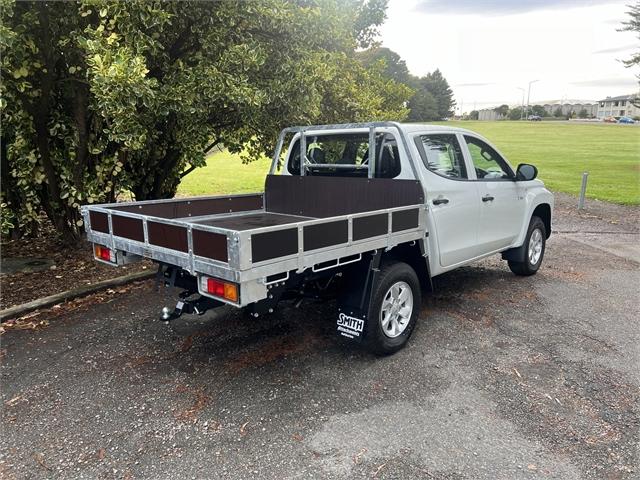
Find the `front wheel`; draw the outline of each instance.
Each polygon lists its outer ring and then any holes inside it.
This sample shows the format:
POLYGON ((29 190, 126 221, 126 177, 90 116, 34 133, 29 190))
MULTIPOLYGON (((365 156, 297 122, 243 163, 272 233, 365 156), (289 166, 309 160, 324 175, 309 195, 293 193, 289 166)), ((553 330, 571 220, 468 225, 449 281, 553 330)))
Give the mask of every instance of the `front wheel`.
POLYGON ((416 325, 418 313, 421 307, 421 296, 420 283, 414 270, 408 264, 401 262, 395 262, 384 265, 380 271, 372 293, 369 311, 365 340, 367 348, 378 355, 386 355, 397 352, 406 344, 416 325))
POLYGON ((538 217, 534 216, 531 220, 524 243, 525 252, 524 261, 520 262, 509 260, 508 263, 509 267, 514 274, 521 276, 529 276, 535 274, 540 267, 543 259, 546 245, 546 230, 544 222, 538 217))

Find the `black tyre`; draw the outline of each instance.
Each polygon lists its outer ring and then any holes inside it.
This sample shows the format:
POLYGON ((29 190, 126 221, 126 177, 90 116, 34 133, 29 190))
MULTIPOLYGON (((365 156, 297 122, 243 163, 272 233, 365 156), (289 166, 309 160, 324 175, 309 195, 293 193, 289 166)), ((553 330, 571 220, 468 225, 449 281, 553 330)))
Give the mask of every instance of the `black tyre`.
POLYGON ((538 217, 534 216, 531 220, 523 245, 524 251, 524 262, 519 262, 508 260, 509 269, 515 274, 521 276, 529 276, 535 274, 541 266, 543 260, 546 244, 546 228, 544 222, 538 217))
POLYGON ((379 273, 372 294, 366 327, 365 344, 367 349, 378 355, 386 355, 394 353, 405 345, 414 330, 421 305, 421 294, 420 283, 414 270, 408 264, 400 262, 384 264, 379 273))

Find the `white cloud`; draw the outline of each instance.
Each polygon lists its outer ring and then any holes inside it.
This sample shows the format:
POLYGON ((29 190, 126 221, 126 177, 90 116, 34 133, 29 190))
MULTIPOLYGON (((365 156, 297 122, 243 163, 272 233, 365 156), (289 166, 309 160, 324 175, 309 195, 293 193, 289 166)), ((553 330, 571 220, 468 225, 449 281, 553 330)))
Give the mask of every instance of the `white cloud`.
POLYGON ((634 88, 637 84, 636 80, 632 78, 627 79, 623 78, 613 77, 615 78, 605 78, 585 80, 581 80, 577 81, 569 82, 570 85, 592 87, 597 87, 616 88, 622 90, 630 90, 634 88))
POLYGON ((458 0, 454 1, 448 0, 419 0, 415 6, 416 10, 429 14, 440 13, 459 15, 461 14, 498 15, 509 15, 540 10, 559 10, 570 8, 591 6, 601 4, 615 4, 617 0, 528 0, 524 1, 510 0, 458 0))
POLYGON ((429 1, 391 0, 388 11, 388 19, 381 29, 383 45, 395 51, 405 59, 412 74, 423 75, 439 67, 452 86, 458 102, 464 111, 502 103, 520 104, 523 92, 516 87, 526 88, 530 80, 540 80, 532 85, 531 100, 573 98, 592 100, 628 93, 638 89, 635 72, 624 67, 619 60, 630 55, 621 45, 638 44, 633 33, 617 31, 628 9, 623 1, 595 1, 587 4, 572 0, 558 1, 511 2, 492 0, 473 2, 469 0, 456 1, 434 0, 429 1))
POLYGON ((621 46, 602 49, 600 50, 594 51, 593 54, 602 54, 615 53, 626 52, 634 50, 639 47, 638 46, 637 44, 629 44, 627 45, 621 46))

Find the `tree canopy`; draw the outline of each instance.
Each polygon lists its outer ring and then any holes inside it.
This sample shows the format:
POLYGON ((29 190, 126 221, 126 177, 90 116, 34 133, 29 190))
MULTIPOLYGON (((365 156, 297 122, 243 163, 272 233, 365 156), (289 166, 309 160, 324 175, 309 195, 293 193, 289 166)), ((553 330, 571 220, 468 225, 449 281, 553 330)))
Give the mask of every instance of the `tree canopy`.
POLYGON ((385 14, 386 0, 322 0, 291 2, 283 0, 194 2, 172 1, 167 2, 86 0, 70 2, 17 2, 3 0, 0 42, 3 79, 1 88, 3 231, 28 232, 37 227, 39 212, 44 211, 68 242, 78 238, 82 228, 79 206, 85 203, 113 201, 121 191, 131 191, 137 200, 173 196, 182 175, 204 164, 206 152, 219 143, 234 152, 244 152, 248 160, 271 150, 278 131, 287 125, 382 119, 404 120, 411 89, 389 78, 381 65, 366 66, 356 58, 356 50, 371 48, 385 14))
MULTIPOLYGON (((453 93, 447 81, 438 68, 436 70, 419 79, 417 87, 417 91, 422 91, 430 93, 435 99, 437 103, 437 119, 441 120, 452 116, 454 112, 455 102, 453 98, 453 93)), ((408 106, 411 110, 411 99, 408 106)), ((425 120, 431 120, 434 118, 430 118, 425 120)))
POLYGON ((542 105, 535 105, 531 106, 531 114, 543 117, 547 116, 547 112, 546 111, 542 105))
MULTIPOLYGON (((640 1, 636 0, 635 4, 628 5, 629 11, 627 12, 629 19, 623 23, 622 31, 628 31, 635 32, 640 41, 640 1)), ((631 56, 623 61, 624 65, 629 68, 640 66, 640 51, 636 51, 631 56)), ((637 96, 631 99, 631 103, 640 109, 640 96, 637 96)), ((636 73, 636 77, 640 80, 640 73, 636 73)))
POLYGON ((515 107, 512 109, 508 109, 508 116, 509 120, 521 120, 523 116, 523 111, 522 107, 515 107))
POLYGON ((411 85, 413 80, 417 77, 412 76, 409 71, 405 61, 395 52, 387 48, 381 47, 376 47, 365 50, 358 53, 360 59, 366 66, 371 66, 377 63, 381 66, 383 75, 397 82, 407 85, 411 85))
MULTIPOLYGON (((627 13, 630 18, 622 23, 623 27, 619 30, 626 31, 635 32, 640 41, 640 1, 636 0, 635 4, 628 5, 629 9, 627 13)), ((636 51, 627 59, 622 62, 628 67, 637 67, 640 63, 640 51, 636 51)), ((640 73, 635 75, 640 79, 640 73)))
POLYGON ((498 107, 494 108, 494 111, 499 115, 503 117, 507 115, 509 111, 509 107, 507 104, 503 104, 498 107))
POLYGON ((405 61, 395 52, 387 48, 371 48, 358 54, 361 60, 368 67, 377 66, 381 69, 381 73, 387 78, 410 87, 414 91, 407 105, 409 109, 408 120, 414 122, 440 120, 453 116, 455 104, 452 91, 446 79, 438 69, 422 77, 418 77, 410 74, 405 61))

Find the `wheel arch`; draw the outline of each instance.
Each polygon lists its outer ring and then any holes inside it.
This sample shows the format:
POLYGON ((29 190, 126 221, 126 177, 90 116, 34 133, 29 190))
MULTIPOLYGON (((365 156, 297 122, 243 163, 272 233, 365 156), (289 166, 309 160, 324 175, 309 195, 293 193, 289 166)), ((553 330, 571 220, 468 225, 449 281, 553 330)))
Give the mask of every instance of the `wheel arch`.
POLYGON ((402 244, 384 253, 382 257, 382 262, 398 261, 406 263, 413 268, 420 282, 422 288, 428 290, 432 290, 431 274, 428 259, 425 253, 426 252, 423 239, 418 241, 402 244))
POLYGON ((547 203, 539 203, 534 209, 530 217, 536 216, 540 218, 543 222, 545 226, 547 240, 551 234, 551 218, 552 214, 551 205, 547 203))

